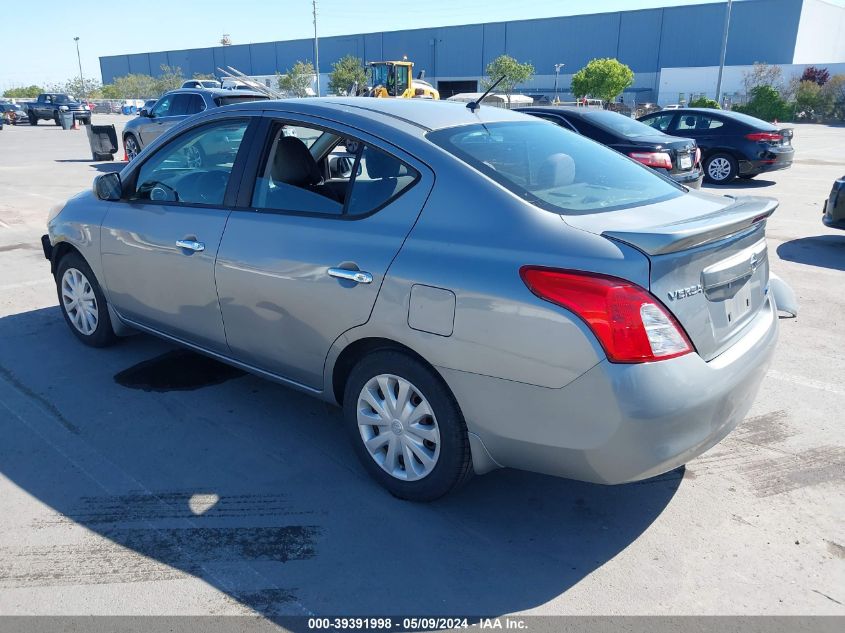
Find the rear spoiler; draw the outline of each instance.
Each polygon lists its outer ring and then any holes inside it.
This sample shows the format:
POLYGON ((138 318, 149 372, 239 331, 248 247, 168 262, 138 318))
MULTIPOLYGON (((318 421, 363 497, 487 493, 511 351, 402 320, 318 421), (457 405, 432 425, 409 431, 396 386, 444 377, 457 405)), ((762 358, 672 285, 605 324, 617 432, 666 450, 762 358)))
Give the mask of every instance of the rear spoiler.
POLYGON ((715 212, 678 222, 652 227, 638 231, 604 231, 601 236, 627 244, 649 255, 660 255, 689 249, 719 240, 730 235, 743 231, 768 218, 776 209, 779 203, 775 199, 760 197, 741 197, 730 205, 715 212))

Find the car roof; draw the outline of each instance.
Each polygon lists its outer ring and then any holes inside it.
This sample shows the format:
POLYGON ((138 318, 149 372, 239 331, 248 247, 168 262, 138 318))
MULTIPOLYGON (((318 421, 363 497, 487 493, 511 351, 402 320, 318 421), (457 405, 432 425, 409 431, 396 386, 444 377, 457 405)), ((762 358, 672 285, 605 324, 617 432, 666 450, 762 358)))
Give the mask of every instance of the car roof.
POLYGON ((516 109, 522 112, 537 112, 549 114, 560 114, 580 118, 590 113, 597 112, 604 112, 607 110, 600 110, 596 108, 589 108, 570 106, 550 106, 534 107, 530 106, 516 109))
MULTIPOLYGON (((514 111, 484 104, 472 111, 463 103, 442 100, 356 97, 315 97, 309 98, 287 99, 238 104, 239 109, 252 109, 285 111, 294 108, 308 114, 340 115, 347 113, 378 120, 393 119, 428 131, 473 124, 525 120, 526 115, 514 111)), ((238 91, 224 91, 222 93, 234 93, 238 91)))

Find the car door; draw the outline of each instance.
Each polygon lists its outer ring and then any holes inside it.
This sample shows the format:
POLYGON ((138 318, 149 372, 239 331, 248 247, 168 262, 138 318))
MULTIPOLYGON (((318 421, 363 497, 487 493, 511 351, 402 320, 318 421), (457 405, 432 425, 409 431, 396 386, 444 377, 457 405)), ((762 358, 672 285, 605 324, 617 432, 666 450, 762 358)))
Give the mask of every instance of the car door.
POLYGON ((101 255, 110 304, 128 321, 219 353, 228 352, 214 281, 214 264, 218 246, 235 196, 251 121, 260 121, 260 116, 238 115, 216 120, 187 129, 149 156, 127 176, 121 201, 112 203, 104 219, 101 234, 101 255))
POLYGON ((216 280, 228 344, 235 358, 263 370, 315 389, 322 389, 323 365, 331 344, 344 332, 368 320, 385 274, 422 209, 433 182, 433 173, 406 153, 379 140, 334 124, 330 129, 303 116, 295 120, 267 119, 264 149, 254 157, 254 165, 246 167, 237 210, 230 217, 217 255, 216 280), (324 182, 331 154, 355 156, 354 166, 344 177, 335 171, 333 179, 324 182))
POLYGON ((146 121, 138 129, 142 146, 145 147, 165 132, 173 127, 184 118, 184 113, 189 99, 188 95, 181 93, 166 94, 157 102, 146 121))

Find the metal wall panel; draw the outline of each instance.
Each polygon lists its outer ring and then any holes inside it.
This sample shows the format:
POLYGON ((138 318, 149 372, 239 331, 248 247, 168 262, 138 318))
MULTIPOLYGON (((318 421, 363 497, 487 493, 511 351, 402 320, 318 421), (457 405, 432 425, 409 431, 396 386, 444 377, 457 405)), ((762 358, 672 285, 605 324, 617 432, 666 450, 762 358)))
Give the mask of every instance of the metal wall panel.
POLYGON ((252 67, 252 74, 257 75, 273 75, 277 70, 276 49, 274 42, 264 43, 250 44, 250 55, 252 67))
POLYGON ((105 85, 113 82, 115 78, 127 75, 129 71, 128 57, 124 55, 100 57, 100 66, 102 81, 105 85))
POLYGON ((336 37, 321 38, 319 44, 320 63, 322 72, 330 72, 333 64, 346 55, 352 55, 363 60, 364 56, 364 36, 340 36, 336 37))
POLYGON ((405 56, 415 63, 415 72, 424 69, 429 76, 433 75, 434 61, 434 41, 438 29, 419 29, 408 31, 386 32, 382 34, 384 60, 400 60, 405 56))
POLYGON ((734 2, 733 4, 726 59, 726 65, 744 65, 762 62, 773 64, 792 64, 798 31, 798 27, 802 6, 802 0, 768 0, 764 2, 734 2))
POLYGON ((438 29, 434 35, 434 50, 435 60, 434 67, 426 69, 428 75, 433 76, 444 75, 447 71, 450 76, 476 76, 483 72, 484 65, 482 60, 484 39, 484 30, 482 24, 438 29))
POLYGON ((276 58, 279 72, 283 73, 297 61, 307 61, 314 62, 313 40, 300 39, 280 42, 275 43, 276 58))
POLYGON ((661 67, 677 67, 718 65, 720 55, 726 3, 663 8, 663 25, 659 53, 661 67))
POLYGON ((128 55, 127 58, 129 73, 136 74, 151 74, 151 71, 149 61, 149 55, 146 53, 136 54, 128 55))
POLYGON ((382 43, 383 38, 381 33, 364 34, 364 45, 363 62, 374 61, 384 60, 383 46, 382 43))
MULTIPOLYGON (((501 55, 506 53, 507 49, 507 23, 491 23, 483 25, 483 48, 482 65, 476 74, 480 75, 484 73, 484 69, 489 62, 501 55)), ((440 74, 447 76, 452 76, 445 69, 440 74)))
POLYGON ((620 16, 620 26, 618 48, 618 58, 636 73, 647 72, 653 72, 659 68, 659 45, 663 14, 662 9, 622 12, 620 16))

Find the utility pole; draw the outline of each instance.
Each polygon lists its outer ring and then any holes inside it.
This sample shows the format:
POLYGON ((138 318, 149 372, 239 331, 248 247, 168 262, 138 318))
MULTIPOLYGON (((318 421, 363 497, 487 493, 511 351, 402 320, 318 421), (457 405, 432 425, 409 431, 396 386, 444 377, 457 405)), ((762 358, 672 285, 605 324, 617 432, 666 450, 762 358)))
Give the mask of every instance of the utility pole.
POLYGON ((82 92, 81 97, 86 97, 84 83, 84 81, 81 64, 81 60, 78 43, 80 38, 78 36, 73 38, 76 44, 76 48, 78 60, 80 80, 80 91, 82 92))
POLYGON ((558 95, 558 79, 560 71, 565 65, 564 63, 554 63, 555 72, 554 93, 555 97, 554 100, 556 103, 559 102, 558 95))
POLYGON ((320 87, 320 77, 319 54, 319 45, 317 31, 317 0, 312 0, 314 32, 314 50, 315 60, 316 82, 316 94, 319 98, 321 96, 320 87))
POLYGON ((722 88, 722 81, 726 55, 731 14, 732 4, 732 0, 728 0, 726 10, 720 59, 716 91, 716 102, 721 104, 722 88))

